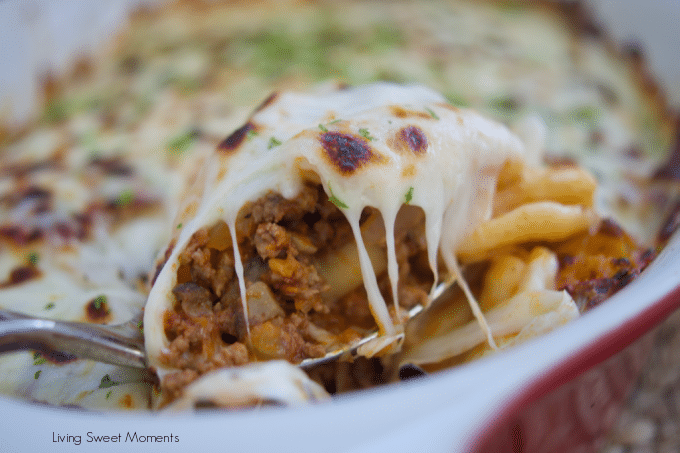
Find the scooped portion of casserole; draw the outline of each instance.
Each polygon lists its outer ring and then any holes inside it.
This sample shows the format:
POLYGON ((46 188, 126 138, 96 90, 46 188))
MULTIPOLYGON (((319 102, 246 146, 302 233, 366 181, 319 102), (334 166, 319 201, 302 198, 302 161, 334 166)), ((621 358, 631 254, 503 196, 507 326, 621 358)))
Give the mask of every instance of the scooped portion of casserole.
MULTIPOLYGON (((599 219, 592 207, 595 179, 581 168, 545 168, 535 163, 538 149, 531 149, 504 126, 447 103, 441 96, 425 87, 378 83, 353 88, 325 86, 315 93, 278 92, 267 99, 246 122, 201 159, 197 174, 190 178, 173 237, 158 267, 145 311, 145 337, 150 363, 160 377, 164 404, 182 395, 185 387, 209 371, 261 361, 284 360, 294 364, 351 346, 377 329, 379 337, 359 347, 358 354, 365 357, 389 356, 400 352, 410 308, 429 308, 429 293, 443 280, 455 278, 475 319, 460 329, 453 324, 439 341, 421 338, 425 352, 405 357, 417 365, 456 357, 483 343, 497 350, 496 340, 515 335, 539 317, 544 332, 577 316, 578 308, 568 291, 557 291, 558 245, 597 228, 599 219), (472 291, 458 263, 487 263, 486 282, 472 291), (518 275, 514 282, 504 274, 510 268, 518 275), (520 251, 523 244, 532 244, 526 253, 520 251), (508 280, 498 288, 496 278, 508 280)), ((423 326, 405 338, 408 345, 430 327, 423 326)), ((577 245, 571 248, 574 257, 584 249, 577 245)))

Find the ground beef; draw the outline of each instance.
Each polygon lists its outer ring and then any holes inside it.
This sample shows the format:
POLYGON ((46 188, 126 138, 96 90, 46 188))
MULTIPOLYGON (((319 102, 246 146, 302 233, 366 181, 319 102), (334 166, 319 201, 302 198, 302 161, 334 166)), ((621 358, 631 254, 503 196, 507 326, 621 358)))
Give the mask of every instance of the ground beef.
POLYGON ((174 400, 182 395, 182 391, 186 386, 199 377, 199 373, 194 370, 190 369, 185 369, 180 371, 174 372, 165 376, 163 382, 164 402, 168 402, 174 400))
POLYGON ((209 289, 218 297, 222 295, 230 282, 235 278, 233 256, 231 249, 222 251, 206 246, 210 238, 207 229, 200 229, 194 236, 185 250, 180 254, 179 259, 180 268, 178 278, 179 283, 190 281, 209 289))
POLYGON ((286 229, 274 223, 262 223, 257 228, 254 243, 258 253, 263 258, 285 258, 290 251, 294 250, 290 241, 290 237, 286 229))
POLYGON ((360 389, 365 389, 385 384, 390 381, 390 376, 386 372, 381 360, 376 358, 368 359, 364 357, 358 357, 352 362, 334 361, 319 365, 308 371, 309 377, 324 387, 329 393, 333 395, 360 389))
MULTIPOLYGON (((171 399, 180 394, 183 387, 204 373, 217 368, 244 364, 252 360, 285 359, 296 364, 307 358, 322 357, 326 352, 325 340, 330 337, 342 343, 358 338, 362 331, 376 328, 364 288, 360 287, 335 301, 323 300, 323 292, 329 287, 315 268, 316 259, 355 240, 349 224, 338 208, 329 201, 321 186, 306 186, 295 199, 288 200, 273 192, 243 207, 237 219, 237 236, 248 292, 257 287, 256 295, 248 296, 249 313, 254 313, 247 324, 244 318, 240 291, 234 268, 233 247, 229 230, 224 222, 197 231, 179 257, 178 282, 173 291, 175 302, 173 308, 165 313, 164 322, 165 333, 170 343, 161 360, 169 367, 183 370, 166 376, 161 384, 171 399)), ((427 259, 416 255, 426 253, 424 242, 418 239, 418 232, 403 232, 397 239, 397 257, 401 273, 399 291, 402 306, 409 307, 424 301, 432 281, 432 274, 418 269, 427 259)), ((379 276, 379 285, 387 302, 393 301, 387 273, 379 276)), ((363 218, 376 214, 368 209, 363 218)))

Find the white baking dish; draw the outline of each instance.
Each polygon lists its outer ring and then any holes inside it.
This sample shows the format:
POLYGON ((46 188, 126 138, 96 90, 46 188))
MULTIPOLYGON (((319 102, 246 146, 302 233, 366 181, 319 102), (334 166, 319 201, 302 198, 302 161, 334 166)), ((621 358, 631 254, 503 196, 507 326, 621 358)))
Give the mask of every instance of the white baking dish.
MULTIPOLYGON (((231 451, 320 451, 331 452, 388 451, 469 452, 504 451, 589 451, 597 447, 613 422, 625 396, 640 369, 649 346, 649 332, 680 305, 680 238, 678 234, 641 277, 609 300, 568 325, 504 353, 422 379, 345 396, 325 405, 288 409, 271 409, 230 413, 207 413, 195 415, 94 414, 40 406, 0 398, 0 452, 73 451, 76 436, 80 436, 80 449, 102 451, 177 451, 217 449, 231 451), (135 433, 139 436, 162 436, 144 443, 125 441, 135 433), (119 436, 120 442, 89 442, 93 436, 119 436)), ((72 52, 95 47, 123 21, 133 2, 23 2, 6 0, 0 4, 0 54, 4 62, 0 70, 0 109, 19 123, 35 112, 39 71, 48 65, 64 69, 72 52)), ((609 2, 598 0, 593 5, 616 39, 639 41, 674 105, 680 105, 680 5, 674 2, 609 2)))

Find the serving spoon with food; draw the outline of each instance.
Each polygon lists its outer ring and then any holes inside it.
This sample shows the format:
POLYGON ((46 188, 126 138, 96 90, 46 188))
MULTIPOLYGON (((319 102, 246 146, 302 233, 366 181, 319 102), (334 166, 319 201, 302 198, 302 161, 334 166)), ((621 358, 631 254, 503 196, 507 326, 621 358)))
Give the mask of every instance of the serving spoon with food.
MULTIPOLYGON (((63 361, 78 357, 126 367, 143 368, 147 367, 143 333, 141 327, 142 313, 124 323, 116 325, 105 325, 60 321, 35 317, 7 310, 0 309, 0 353, 22 350, 35 350, 58 361, 63 361)), ((376 330, 355 343, 329 352, 323 357, 305 359, 298 365, 302 368, 308 368, 346 356, 356 356, 360 347, 379 337, 376 330)), ((437 285, 431 296, 432 301, 439 299, 456 281, 452 279, 437 285)), ((423 307, 418 305, 408 312, 409 319, 422 311, 423 307)))

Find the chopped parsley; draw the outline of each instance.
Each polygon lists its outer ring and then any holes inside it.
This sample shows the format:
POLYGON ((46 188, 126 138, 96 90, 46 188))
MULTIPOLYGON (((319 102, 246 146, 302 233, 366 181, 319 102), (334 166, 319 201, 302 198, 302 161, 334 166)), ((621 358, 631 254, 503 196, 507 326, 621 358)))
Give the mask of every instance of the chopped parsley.
POLYGON ((426 108, 427 113, 434 119, 437 120, 441 119, 440 118, 432 109, 428 108, 426 108))
POLYGON ((517 99, 513 97, 509 96, 502 96, 492 99, 489 103, 489 107, 497 114, 504 116, 514 115, 520 109, 520 105, 517 99))
POLYGON ((46 310, 50 310, 54 308, 55 306, 56 305, 52 302, 51 302, 47 304, 46 304, 44 308, 46 310))
POLYGON ((312 27, 304 31, 296 31, 282 25, 257 29, 249 33, 240 33, 233 36, 230 41, 227 52, 223 53, 221 63, 232 67, 234 63, 244 64, 253 69, 255 73, 269 80, 275 80, 295 72, 294 68, 299 68, 315 80, 324 80, 331 78, 345 80, 351 84, 366 82, 365 77, 372 79, 380 78, 378 72, 356 74, 348 70, 342 59, 334 58, 337 49, 346 49, 355 52, 368 52, 372 55, 378 55, 393 51, 395 47, 403 46, 407 41, 399 26, 389 21, 384 21, 358 34, 354 29, 344 26, 333 17, 319 17, 312 27))
POLYGON ((108 388, 110 387, 119 385, 121 383, 112 380, 108 374, 107 374, 103 376, 99 385, 99 388, 108 388))
POLYGON ((107 300, 106 296, 104 295, 98 295, 93 301, 93 308, 96 310, 101 310, 104 304, 106 304, 107 300))
POLYGON ((405 195, 405 204, 409 204, 411 201, 412 200, 414 187, 412 186, 411 186, 405 195))
POLYGON ((600 112, 597 107, 585 105, 577 108, 573 110, 570 114, 570 116, 574 122, 582 124, 588 126, 594 126, 600 116, 600 112))
POLYGON ((183 223, 179 223, 176 228, 179 229, 181 229, 183 225, 183 223))
POLYGON ((141 320, 139 320, 137 324, 137 326, 141 333, 144 333, 143 325, 143 321, 141 320))
POLYGON ((122 207, 127 206, 131 204, 134 198, 134 194, 132 190, 128 189, 121 192, 115 202, 116 205, 122 207))
POLYGON ((105 398, 108 399, 109 399, 112 393, 112 390, 109 390, 107 393, 105 398))
POLYGON ((41 365, 47 363, 47 360, 39 353, 41 352, 35 352, 33 356, 34 361, 33 364, 36 365, 41 365))
POLYGON ((189 149, 194 143, 199 134, 196 130, 192 130, 174 137, 168 142, 167 146, 168 150, 174 154, 178 155, 183 153, 189 149))
POLYGON ((254 137, 258 135, 258 133, 257 131, 253 129, 249 129, 246 135, 246 139, 248 140, 252 140, 254 137))
POLYGON ((279 146, 283 143, 281 141, 272 136, 269 141, 268 145, 268 149, 271 149, 277 146, 279 146))
POLYGON ((336 119, 329 122, 325 125, 320 123, 318 126, 321 131, 324 132, 328 132, 328 128, 326 126, 330 125, 334 125, 343 120, 340 119, 336 119))
POLYGON ((73 111, 73 105, 62 99, 56 99, 50 101, 46 106, 44 115, 45 121, 49 124, 56 124, 61 122, 65 120, 73 111))
POLYGON ((359 130, 359 134, 366 139, 370 141, 373 141, 374 139, 370 134, 367 128, 360 128, 359 130))
POLYGON ((335 205, 339 208, 343 209, 347 209, 350 207, 349 206, 335 196, 330 185, 330 181, 329 180, 328 186, 330 194, 329 199, 329 201, 335 205))
POLYGON ((39 370, 37 371, 36 371, 34 375, 34 379, 38 379, 42 371, 43 370, 39 370))
POLYGON ((27 259, 28 263, 32 266, 36 266, 39 260, 39 256, 37 252, 33 251, 28 254, 27 259))
POLYGON ((462 96, 456 93, 450 93, 446 95, 448 102, 454 106, 459 107, 467 107, 469 106, 469 102, 462 96))

